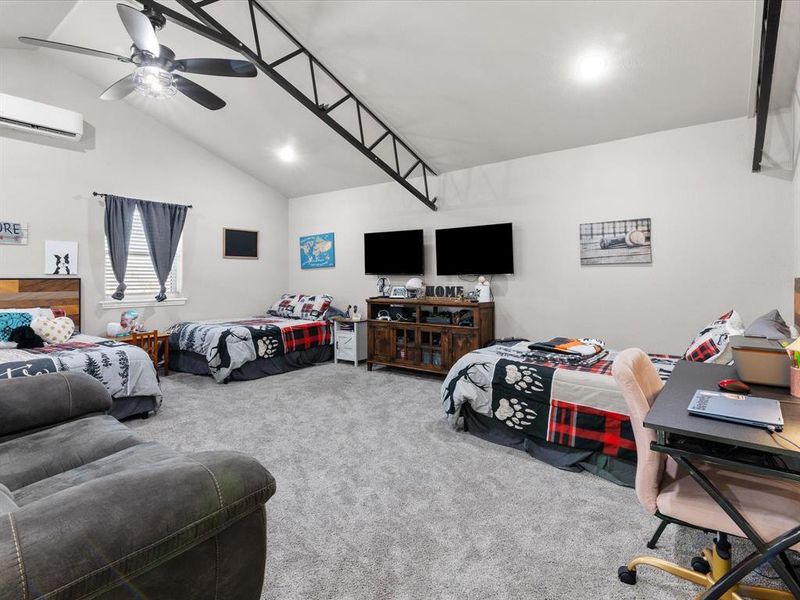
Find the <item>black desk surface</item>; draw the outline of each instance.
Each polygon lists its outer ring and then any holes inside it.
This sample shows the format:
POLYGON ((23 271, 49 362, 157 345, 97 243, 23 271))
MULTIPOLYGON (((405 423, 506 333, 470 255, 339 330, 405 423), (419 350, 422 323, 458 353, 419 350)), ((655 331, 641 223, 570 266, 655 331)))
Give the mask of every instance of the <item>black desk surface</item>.
MULTIPOLYGON (((749 426, 690 415, 687 408, 697 389, 718 390, 718 382, 725 378, 738 378, 734 367, 721 365, 681 361, 676 366, 668 381, 655 400, 644 422, 645 427, 687 437, 743 447, 773 454, 782 454, 796 457, 800 456, 800 450, 785 441, 771 435, 765 430, 749 426)), ((782 435, 800 445, 800 401, 788 395, 787 389, 753 385, 751 395, 773 398, 781 401, 785 425, 782 435)))

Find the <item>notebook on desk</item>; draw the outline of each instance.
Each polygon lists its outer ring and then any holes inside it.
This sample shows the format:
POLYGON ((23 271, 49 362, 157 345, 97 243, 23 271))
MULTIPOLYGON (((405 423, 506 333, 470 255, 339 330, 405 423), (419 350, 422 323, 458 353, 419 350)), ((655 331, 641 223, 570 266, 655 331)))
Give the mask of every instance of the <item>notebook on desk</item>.
POLYGON ((773 399, 703 390, 697 390, 694 395, 688 407, 689 414, 763 428, 773 427, 778 431, 783 429, 784 422, 780 402, 773 399))

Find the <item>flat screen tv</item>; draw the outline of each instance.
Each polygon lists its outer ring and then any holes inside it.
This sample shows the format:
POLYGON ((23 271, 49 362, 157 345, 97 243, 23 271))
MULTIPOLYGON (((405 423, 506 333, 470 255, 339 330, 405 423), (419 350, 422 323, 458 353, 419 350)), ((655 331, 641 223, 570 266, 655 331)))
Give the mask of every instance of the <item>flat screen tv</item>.
POLYGON ((514 272, 512 223, 497 224, 436 230, 436 253, 437 275, 477 275, 510 274, 514 272))
POLYGON ((372 275, 424 275, 424 258, 423 229, 411 230, 368 233, 364 233, 365 274, 372 275))

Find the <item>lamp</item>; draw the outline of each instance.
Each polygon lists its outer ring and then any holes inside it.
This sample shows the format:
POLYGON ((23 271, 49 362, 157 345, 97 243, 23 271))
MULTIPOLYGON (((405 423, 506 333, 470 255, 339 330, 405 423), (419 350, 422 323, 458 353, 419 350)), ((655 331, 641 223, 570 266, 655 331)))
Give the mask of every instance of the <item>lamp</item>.
POLYGON ((173 75, 169 72, 157 66, 148 65, 150 66, 141 66, 135 69, 133 79, 136 90, 141 94, 146 97, 161 99, 169 98, 175 95, 177 88, 173 75))

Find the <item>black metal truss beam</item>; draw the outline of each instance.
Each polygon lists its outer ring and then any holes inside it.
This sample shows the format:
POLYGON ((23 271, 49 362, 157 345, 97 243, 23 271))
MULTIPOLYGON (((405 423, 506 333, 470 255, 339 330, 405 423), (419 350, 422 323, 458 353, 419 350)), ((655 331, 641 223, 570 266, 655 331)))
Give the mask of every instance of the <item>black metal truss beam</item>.
POLYGON ((239 53, 359 151, 431 210, 437 210, 436 198, 429 195, 427 174, 436 175, 435 171, 328 69, 262 6, 258 0, 247 0, 255 48, 252 49, 212 17, 203 7, 217 0, 177 0, 178 4, 192 15, 193 19, 175 11, 154 0, 136 0, 142 5, 164 15, 170 21, 239 53), (256 12, 266 18, 280 34, 297 47, 294 51, 269 63, 262 54, 260 33, 256 17, 256 12), (301 55, 307 56, 313 97, 308 96, 278 72, 275 67, 301 55), (316 71, 322 72, 344 91, 344 97, 330 105, 320 104, 316 80, 316 71), (352 134, 330 115, 332 111, 350 100, 355 107, 359 128, 358 138, 352 134), (362 113, 366 113, 383 131, 378 139, 368 144, 364 136, 362 113), (394 156, 394 164, 389 164, 373 151, 386 137, 391 139, 394 156), (411 156, 413 166, 405 172, 401 171, 397 149, 398 144, 411 156), (421 166, 424 191, 421 191, 407 180, 412 171, 421 166))
POLYGON ((780 22, 782 0, 764 0, 764 10, 762 19, 761 40, 758 77, 756 92, 756 132, 752 168, 753 172, 760 172, 768 118, 771 91, 780 22))

